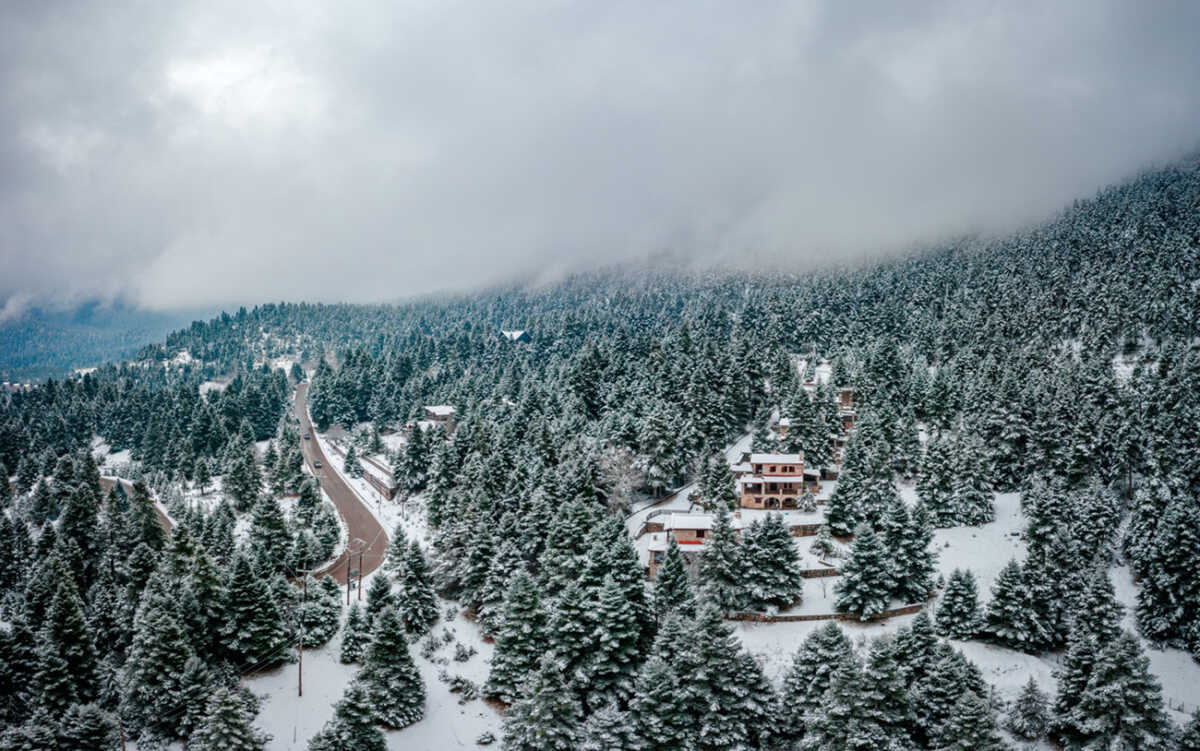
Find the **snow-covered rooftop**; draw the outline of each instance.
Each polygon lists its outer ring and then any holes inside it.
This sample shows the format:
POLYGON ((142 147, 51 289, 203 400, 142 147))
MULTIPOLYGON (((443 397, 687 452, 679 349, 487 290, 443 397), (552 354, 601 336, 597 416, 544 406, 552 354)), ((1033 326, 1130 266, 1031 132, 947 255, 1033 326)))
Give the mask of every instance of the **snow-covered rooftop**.
POLYGON ((802 454, 752 453, 750 457, 750 463, 755 464, 763 463, 770 464, 779 464, 800 463, 803 458, 802 454))
POLYGON ((424 407, 425 410, 431 414, 440 417, 450 416, 455 414, 455 408, 451 405, 433 405, 424 407))
MULTIPOLYGON (((707 513, 672 513, 664 524, 664 531, 683 529, 688 530, 710 530, 715 523, 716 515, 707 513)), ((745 525, 739 513, 730 516, 730 526, 734 529, 740 529, 745 525)))

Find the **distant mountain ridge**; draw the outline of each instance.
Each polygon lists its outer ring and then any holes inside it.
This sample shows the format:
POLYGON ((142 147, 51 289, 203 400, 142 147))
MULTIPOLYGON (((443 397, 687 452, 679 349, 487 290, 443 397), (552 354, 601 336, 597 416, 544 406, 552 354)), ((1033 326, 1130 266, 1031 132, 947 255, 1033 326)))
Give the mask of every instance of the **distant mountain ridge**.
POLYGON ((111 304, 91 301, 65 309, 34 306, 0 323, 0 381, 34 381, 67 375, 74 369, 92 366, 133 355, 144 345, 165 339, 166 335, 187 325, 194 319, 211 317, 213 311, 183 311, 161 312, 144 310, 122 302, 111 304))

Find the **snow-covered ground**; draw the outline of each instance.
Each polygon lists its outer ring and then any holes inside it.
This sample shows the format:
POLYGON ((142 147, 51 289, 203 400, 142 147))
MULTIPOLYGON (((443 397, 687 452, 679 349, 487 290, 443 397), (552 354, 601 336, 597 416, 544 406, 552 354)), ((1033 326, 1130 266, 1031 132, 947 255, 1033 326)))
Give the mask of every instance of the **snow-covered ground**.
MULTIPOLYGON (((459 699, 438 676, 443 668, 449 675, 460 675, 480 686, 487 678, 493 646, 484 642, 476 625, 460 616, 447 623, 443 617, 432 629, 436 635, 449 627, 458 642, 475 649, 477 653, 464 663, 453 661, 454 643, 435 652, 434 659, 448 661, 444 666, 422 657, 420 643, 411 646, 411 653, 423 676, 427 695, 424 719, 404 729, 387 733, 388 748, 415 751, 476 747, 475 740, 485 732, 492 732, 498 740, 502 736, 500 714, 478 698, 460 705, 459 699)), ((298 665, 291 664, 245 680, 245 684, 264 700, 256 723, 274 737, 267 748, 273 751, 304 749, 309 738, 332 716, 333 706, 357 671, 357 666, 338 663, 340 633, 325 648, 304 652, 304 697, 296 697, 298 665)), ((383 500, 363 479, 347 477, 340 466, 329 467, 351 486, 389 533, 400 524, 409 540, 416 539, 428 550, 429 533, 425 520, 423 503, 419 498, 405 502, 383 500)), ((323 435, 313 434, 328 457, 331 451, 323 435)), ((453 603, 439 599, 442 616, 453 603)), ((368 589, 371 578, 381 574, 377 571, 364 579, 363 588, 368 589)))
MULTIPOLYGON (((388 748, 418 751, 476 747, 475 739, 488 730, 499 739, 502 735, 500 714, 479 699, 459 704, 460 695, 450 693, 449 687, 437 677, 442 669, 451 675, 460 675, 479 685, 486 679, 493 646, 483 642, 475 625, 460 617, 449 623, 438 621, 433 632, 440 635, 445 628, 452 629, 458 642, 473 646, 478 652, 464 663, 453 661, 454 645, 444 646, 435 653, 434 658, 448 661, 444 667, 422 657, 419 643, 409 649, 425 683, 426 694, 425 717, 407 728, 386 733, 388 748)), ((245 680, 245 685, 264 700, 256 724, 274 737, 267 747, 270 751, 292 751, 306 748, 308 739, 319 730, 332 715, 333 707, 360 667, 356 665, 343 665, 338 660, 340 633, 325 647, 303 653, 304 696, 297 697, 298 664, 291 664, 245 680)))
MULTIPOLYGON (((358 668, 337 662, 339 635, 326 648, 305 652, 305 697, 296 697, 296 664, 245 680, 247 685, 265 699, 257 723, 274 736, 269 750, 301 749, 332 714, 332 707, 358 668)), ((501 738, 501 715, 478 699, 463 704, 437 676, 443 666, 421 657, 419 644, 411 650, 426 682, 427 697, 425 718, 407 729, 386 734, 389 749, 422 749, 473 748, 475 739, 486 730, 501 738)), ((947 576, 956 567, 971 568, 979 583, 981 602, 985 605, 997 573, 1009 559, 1023 557, 1025 550, 1020 534, 1024 524, 1017 493, 996 496, 996 521, 979 528, 964 527, 936 530, 934 538, 939 571, 947 576)), ((1002 697, 1011 700, 1030 675, 1049 693, 1055 690, 1053 671, 1060 659, 1056 654, 1031 656, 978 641, 954 642, 976 664, 1002 697)), ((768 676, 778 685, 802 639, 825 621, 769 623, 735 622, 730 624, 747 649, 762 663, 768 676)), ((1153 670, 1163 685, 1164 694, 1173 708, 1195 709, 1195 686, 1200 685, 1200 666, 1179 650, 1147 650, 1153 670)), ((409 538, 428 546, 429 538, 420 497, 406 503, 382 500, 364 480, 346 477, 337 465, 330 470, 340 473, 389 532, 400 524, 409 538)), ((460 643, 476 648, 477 654, 463 664, 450 660, 445 670, 481 684, 486 678, 492 645, 484 643, 476 626, 460 617, 449 623, 441 621, 434 627, 434 634, 449 626, 460 643)), ((804 603, 789 613, 832 612, 835 578, 805 579, 804 603)), ((914 616, 902 616, 875 623, 841 622, 855 644, 864 645, 870 638, 893 633, 911 622, 914 616)), ((1118 599, 1127 605, 1126 626, 1131 628, 1136 589, 1126 567, 1111 571, 1118 599)), ((629 518, 639 526, 649 511, 676 506, 687 511, 690 488, 683 488, 670 502, 643 509, 629 518)), ((916 500, 915 487, 901 485, 901 494, 909 504, 916 500)), ((749 441, 748 436, 726 452, 735 459, 749 441)), ((812 538, 796 538, 797 545, 805 554, 812 538)), ((434 657, 449 658, 454 646, 442 647, 434 657)), ((1188 718, 1176 710, 1172 717, 1181 724, 1188 718)), ((822 497, 831 492, 833 483, 823 483, 822 497)), ((452 604, 441 601, 443 613, 452 604)))
MULTIPOLYGON (((996 495, 996 521, 982 527, 958 527, 935 530, 933 546, 938 553, 938 570, 947 577, 956 568, 969 568, 977 578, 981 606, 986 607, 992 585, 1001 568, 1012 558, 1023 559, 1026 549, 1020 535, 1025 523, 1019 507, 1019 493, 996 495)), ((979 641, 954 641, 955 646, 980 667, 986 679, 1006 701, 1013 699, 1031 675, 1045 691, 1053 694, 1057 686, 1052 673, 1062 658, 1056 653, 1034 656, 979 641)), ((824 625, 824 621, 771 623, 735 622, 733 628, 746 647, 759 659, 769 677, 780 680, 798 646, 810 632, 824 625)), ((1197 688, 1200 684, 1200 665, 1185 652, 1176 649, 1156 650, 1143 640, 1143 646, 1178 724, 1187 721, 1187 714, 1197 709, 1197 688)), ((915 616, 909 614, 874 623, 845 621, 840 624, 855 642, 865 644, 870 638, 893 633, 911 622, 915 616)), ((788 613, 830 612, 835 578, 805 580, 804 603, 788 613)), ((1118 600, 1126 607, 1124 626, 1136 635, 1134 614, 1137 590, 1127 566, 1109 569, 1118 600)), ((936 610, 937 600, 933 601, 931 613, 936 610)))
POLYGON ((199 389, 199 393, 203 395, 211 391, 223 391, 228 386, 228 382, 217 380, 209 380, 200 384, 199 389))

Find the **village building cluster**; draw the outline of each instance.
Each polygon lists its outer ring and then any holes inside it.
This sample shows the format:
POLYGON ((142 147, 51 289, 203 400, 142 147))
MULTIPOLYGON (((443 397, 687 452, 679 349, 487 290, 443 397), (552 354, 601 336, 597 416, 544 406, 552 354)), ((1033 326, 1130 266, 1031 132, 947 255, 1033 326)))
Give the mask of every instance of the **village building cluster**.
MULTIPOLYGON (((843 433, 832 435, 834 461, 830 465, 819 467, 806 466, 804 453, 743 452, 731 465, 739 507, 731 515, 731 526, 738 536, 757 517, 770 513, 780 513, 792 537, 815 536, 824 524, 824 510, 829 488, 821 483, 838 479, 845 434, 854 427, 854 389, 846 387, 837 389, 836 397, 843 433)), ((655 579, 671 541, 678 545, 685 564, 694 571, 709 540, 716 514, 684 510, 651 514, 635 533, 648 579, 655 579)), ((790 421, 784 417, 773 422, 772 427, 779 437, 786 436, 790 421)), ((813 395, 816 391, 816 382, 807 382, 804 387, 813 395)), ((818 570, 822 576, 827 566, 818 570)))

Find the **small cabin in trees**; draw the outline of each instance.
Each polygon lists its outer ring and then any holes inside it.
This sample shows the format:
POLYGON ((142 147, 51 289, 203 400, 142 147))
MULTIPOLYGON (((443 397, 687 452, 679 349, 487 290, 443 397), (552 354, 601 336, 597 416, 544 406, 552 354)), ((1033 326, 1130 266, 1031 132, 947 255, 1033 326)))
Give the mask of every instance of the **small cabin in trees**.
POLYGON ((804 470, 803 454, 751 454, 741 466, 748 466, 749 471, 736 472, 741 507, 745 508, 762 509, 783 509, 796 508, 800 496, 806 492, 819 493, 820 472, 816 470, 804 470))
POLYGON ((512 342, 522 343, 526 343, 530 341, 530 338, 528 334, 525 330, 501 330, 501 334, 508 340, 512 342))
MULTIPOLYGON (((672 536, 679 546, 682 558, 690 573, 694 573, 701 553, 711 537, 711 531, 716 519, 715 514, 699 513, 674 513, 669 515, 663 525, 663 531, 651 534, 648 544, 647 577, 652 580, 656 579, 658 570, 664 561, 666 551, 672 536)), ((730 517, 730 524, 736 535, 740 536, 744 524, 739 511, 730 517)))
POLYGON ((855 390, 851 387, 842 387, 837 389, 837 402, 839 409, 846 409, 853 410, 854 406, 854 400, 855 390))
POLYGON ((447 434, 453 433, 455 426, 455 416, 456 412, 454 407, 450 405, 435 405, 424 407, 424 420, 430 423, 440 425, 446 430, 447 434))
MULTIPOLYGON (((699 513, 676 513, 670 515, 663 526, 664 532, 671 535, 681 547, 701 545, 705 544, 710 537, 711 531, 716 519, 715 514, 699 513)), ((731 527, 740 534, 743 524, 739 513, 730 517, 731 527)))

